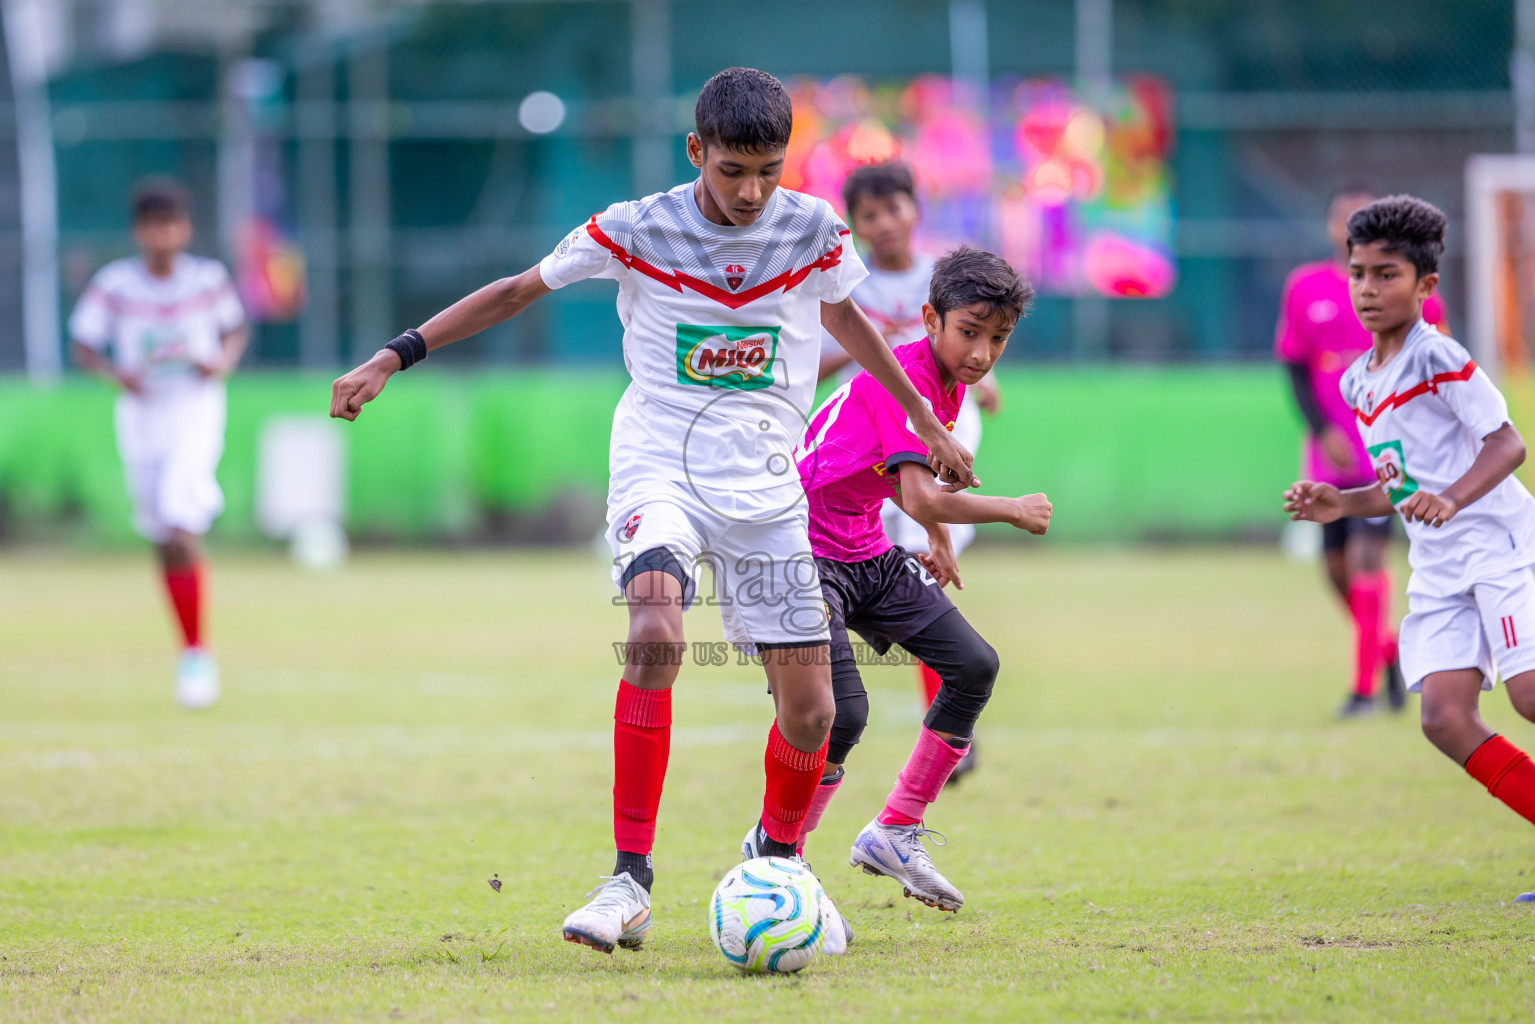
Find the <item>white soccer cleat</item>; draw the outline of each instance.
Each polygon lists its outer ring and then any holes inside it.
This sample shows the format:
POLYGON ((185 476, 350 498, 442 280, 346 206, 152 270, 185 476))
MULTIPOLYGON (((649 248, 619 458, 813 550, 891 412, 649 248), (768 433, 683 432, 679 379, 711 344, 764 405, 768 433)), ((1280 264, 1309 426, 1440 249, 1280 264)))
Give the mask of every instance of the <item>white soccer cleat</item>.
POLYGON ((189 647, 183 651, 178 662, 175 689, 176 700, 183 707, 190 710, 206 709, 216 702, 220 693, 219 673, 217 663, 210 653, 199 647, 189 647))
MULTIPOLYGON (((825 894, 823 882, 821 907, 823 919, 826 923, 826 934, 821 952, 828 955, 842 955, 846 952, 853 938, 853 930, 850 923, 837 909, 831 898, 825 894)), ((742 862, 760 858, 758 842, 758 825, 754 824, 743 839, 741 846, 742 862)), ((795 855, 792 859, 811 868, 802 856, 795 855)))
POLYGON ((604 876, 606 883, 587 893, 588 903, 567 916, 563 925, 563 935, 566 941, 582 944, 611 955, 615 945, 631 950, 640 948, 651 922, 649 893, 635 881, 627 871, 615 876, 604 876))
POLYGON ((938 909, 955 912, 963 906, 964 897, 935 867, 922 841, 924 835, 936 835, 943 846, 943 835, 919 826, 881 825, 876 818, 863 829, 855 840, 850 853, 850 865, 863 868, 866 873, 891 877, 901 882, 906 896, 938 909))
POLYGON ((822 918, 826 925, 825 937, 823 941, 822 953, 829 955, 841 955, 846 953, 853 938, 853 930, 846 918, 840 914, 831 898, 825 894, 823 886, 821 904, 822 918))

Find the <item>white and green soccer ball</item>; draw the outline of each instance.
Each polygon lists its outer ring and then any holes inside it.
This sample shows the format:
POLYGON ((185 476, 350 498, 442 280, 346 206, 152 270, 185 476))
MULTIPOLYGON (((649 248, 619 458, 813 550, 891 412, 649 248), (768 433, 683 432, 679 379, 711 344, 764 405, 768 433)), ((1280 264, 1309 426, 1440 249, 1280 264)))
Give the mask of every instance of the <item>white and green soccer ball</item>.
POLYGON ((823 918, 824 893, 820 882, 802 862, 780 857, 764 857, 747 861, 731 869, 718 884, 709 905, 709 933, 724 957, 741 970, 752 973, 792 973, 804 968, 823 947, 827 922, 823 918))

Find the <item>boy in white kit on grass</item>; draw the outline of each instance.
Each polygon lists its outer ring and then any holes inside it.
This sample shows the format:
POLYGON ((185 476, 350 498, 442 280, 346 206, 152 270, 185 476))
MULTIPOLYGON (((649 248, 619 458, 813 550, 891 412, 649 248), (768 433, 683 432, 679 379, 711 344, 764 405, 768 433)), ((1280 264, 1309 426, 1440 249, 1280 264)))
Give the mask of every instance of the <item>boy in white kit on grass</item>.
MULTIPOLYGON (((866 272, 847 240, 847 230, 824 201, 778 187, 792 124, 791 101, 779 80, 753 68, 729 68, 712 77, 700 93, 686 150, 699 178, 663 193, 612 205, 570 233, 538 265, 480 289, 399 338, 333 385, 332 416, 353 420, 389 379, 433 350, 514 316, 548 292, 590 278, 616 279, 625 364, 632 380, 612 419, 607 536, 615 556, 614 579, 630 612, 626 659, 614 708, 613 873, 563 922, 563 938, 603 951, 641 946, 651 925, 652 851, 670 749, 671 690, 681 663, 684 610, 694 603, 700 567, 710 565, 727 639, 761 654, 777 714, 767 736, 759 814, 747 838, 763 855, 794 856, 808 807, 821 777, 833 715, 827 614, 807 532, 806 498, 791 454, 811 407, 822 326, 833 333, 904 408, 948 485, 975 486, 969 457, 924 403, 880 335, 848 297, 866 272)), ((834 907, 827 906, 827 952, 843 952, 849 934, 834 907)))
POLYGON ((141 254, 107 264, 97 272, 79 300, 68 325, 75 360, 82 368, 108 379, 122 389, 116 403, 115 426, 137 532, 155 546, 184 642, 174 689, 179 702, 189 708, 206 708, 219 697, 219 672, 203 638, 204 577, 201 539, 223 507, 223 495, 214 476, 224 448, 226 401, 224 378, 236 368, 249 340, 245 316, 229 274, 219 261, 186 253, 193 234, 186 191, 172 182, 156 182, 137 189, 132 204, 132 230, 141 254))
MULTIPOLYGON (((1421 725, 1429 740, 1514 811, 1535 824, 1535 765, 1521 749, 1488 728, 1478 714, 1479 696, 1501 677, 1516 711, 1535 722, 1535 501, 1512 473, 1525 460, 1526 446, 1510 421, 1503 395, 1460 345, 1423 319, 1423 306, 1438 284, 1438 263, 1444 248, 1445 217, 1436 207, 1411 196, 1392 196, 1358 210, 1348 221, 1350 298, 1360 321, 1373 334, 1373 346, 1347 369, 1339 386, 1354 412, 1378 482, 1344 491, 1331 484, 1300 480, 1284 494, 1290 517, 1326 523, 1348 516, 1402 515, 1409 541, 1409 612, 1400 629, 1400 660, 1408 692, 1422 692, 1421 725)), ((1535 892, 1526 892, 1516 901, 1535 902, 1535 892)))

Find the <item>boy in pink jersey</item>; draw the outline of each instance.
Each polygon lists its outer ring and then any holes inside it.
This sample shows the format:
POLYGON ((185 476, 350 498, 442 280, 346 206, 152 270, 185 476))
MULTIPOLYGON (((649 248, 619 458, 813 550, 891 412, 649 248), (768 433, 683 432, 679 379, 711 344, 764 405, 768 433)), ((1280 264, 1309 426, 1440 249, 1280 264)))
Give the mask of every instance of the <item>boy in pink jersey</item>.
MULTIPOLYGON (((1040 535, 1047 529, 1052 508, 1042 493, 1012 499, 949 492, 938 484, 928 464, 928 449, 892 396, 866 371, 842 386, 813 415, 795 455, 810 514, 810 539, 830 622, 832 677, 836 708, 823 775, 801 832, 801 844, 816 826, 844 776, 843 764, 867 722, 868 702, 847 633, 851 628, 882 654, 895 643, 937 670, 943 682, 927 713, 916 745, 883 809, 854 841, 849 863, 901 881, 906 896, 951 912, 963 905, 963 895, 936 870, 922 842, 924 813, 967 751, 974 726, 989 697, 998 669, 997 655, 941 591, 956 576, 952 554, 943 545, 915 558, 886 538, 880 516, 882 502, 890 497, 934 534, 946 523, 1004 522, 1040 535)), ((923 315, 929 337, 897 348, 894 353, 920 395, 941 421, 952 426, 967 388, 989 373, 1034 292, 1003 259, 973 248, 960 248, 936 262, 923 315)))
MULTIPOLYGON (((843 182, 842 196, 848 224, 866 259, 869 275, 854 288, 853 298, 893 347, 928 337, 923 314, 935 261, 915 248, 914 237, 920 216, 914 173, 905 163, 894 161, 855 168, 843 182)), ((994 416, 1001 401, 995 380, 990 374, 966 390, 951 432, 974 455, 982 438, 982 411, 994 416)), ((886 499, 880 512, 886 536, 913 554, 929 554, 934 542, 925 528, 886 499)), ((843 373, 845 382, 855 371, 850 358, 830 334, 823 332, 820 378, 843 373)), ((975 538, 975 527, 969 523, 939 530, 956 559, 975 538)), ((934 700, 942 682, 937 672, 920 660, 917 665, 919 683, 927 706, 934 700)), ((973 742, 969 753, 950 777, 951 785, 976 768, 978 744, 973 742)))
MULTIPOLYGON (((1365 189, 1351 188, 1336 193, 1328 209, 1327 230, 1335 251, 1332 259, 1302 265, 1292 272, 1285 285, 1275 343, 1276 357, 1287 366, 1297 406, 1307 423, 1302 472, 1310 479, 1348 489, 1373 482, 1374 473, 1349 406, 1338 388, 1345 369, 1372 345, 1372 337, 1354 315, 1348 291, 1347 219, 1376 198, 1365 189)), ((1397 643, 1389 623, 1392 582, 1383 560, 1391 529, 1391 517, 1345 518, 1323 525, 1323 543, 1328 579, 1353 620, 1355 636, 1355 669, 1352 691, 1339 711, 1340 717, 1354 717, 1373 712, 1377 676, 1385 667, 1389 705, 1399 712, 1406 702, 1397 659, 1397 643)), ((1436 295, 1424 303, 1424 318, 1443 330, 1445 323, 1443 306, 1436 295)))

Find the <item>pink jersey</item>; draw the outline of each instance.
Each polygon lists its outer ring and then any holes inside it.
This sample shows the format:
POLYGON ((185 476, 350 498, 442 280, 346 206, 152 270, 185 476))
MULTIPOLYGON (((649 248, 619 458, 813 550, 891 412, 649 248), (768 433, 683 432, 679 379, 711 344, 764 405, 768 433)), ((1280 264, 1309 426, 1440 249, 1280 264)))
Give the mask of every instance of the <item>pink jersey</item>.
MULTIPOLYGON (((898 493, 898 465, 908 461, 926 464, 929 449, 917 435, 900 404, 865 370, 838 388, 812 416, 795 455, 808 502, 810 541, 813 555, 850 563, 874 558, 893 547, 883 529, 880 516, 882 501, 898 493)), ((895 356, 922 398, 951 431, 965 393, 965 385, 956 381, 953 390, 945 392, 930 341, 926 338, 894 349, 895 356)))
MULTIPOLYGON (((1361 486, 1375 482, 1372 462, 1359 435, 1353 411, 1340 392, 1340 380, 1351 363, 1372 345, 1372 337, 1353 313, 1346 270, 1331 261, 1305 264, 1295 269, 1286 281, 1274 348, 1278 360, 1307 366, 1316 403, 1325 420, 1345 433, 1354 443, 1353 467, 1339 470, 1325 456, 1316 438, 1308 433, 1303 444, 1303 473, 1307 478, 1344 487, 1361 486)), ((1424 303, 1423 318, 1437 326, 1445 324, 1444 306, 1436 295, 1424 303)))

